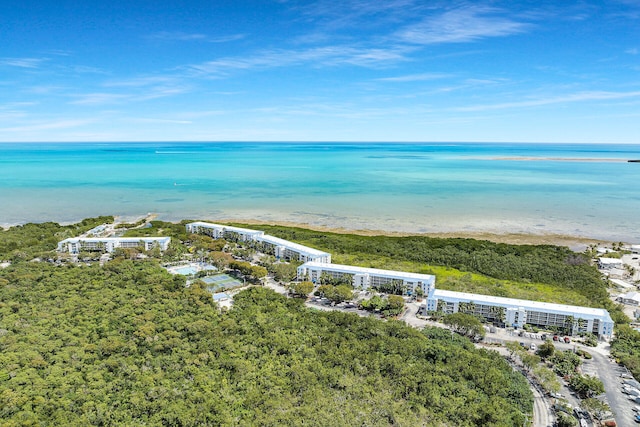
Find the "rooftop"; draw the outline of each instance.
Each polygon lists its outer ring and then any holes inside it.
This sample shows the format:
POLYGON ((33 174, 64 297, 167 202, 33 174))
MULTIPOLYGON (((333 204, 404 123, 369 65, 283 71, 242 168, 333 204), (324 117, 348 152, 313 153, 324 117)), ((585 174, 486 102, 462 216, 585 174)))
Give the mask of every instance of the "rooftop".
POLYGON ((576 306, 561 304, 534 301, 492 296, 435 289, 434 293, 434 297, 439 298, 452 298, 496 305, 522 307, 530 309, 537 309, 542 311, 564 313, 570 312, 595 317, 602 317, 607 318, 612 321, 608 313, 605 309, 576 306))
POLYGON ((207 228, 214 228, 223 229, 227 231, 235 232, 245 234, 256 234, 260 235, 264 233, 263 231, 243 228, 231 226, 212 223, 202 222, 195 222, 187 224, 189 225, 197 226, 207 228))
POLYGON ((129 242, 150 241, 169 241, 171 238, 167 236, 163 237, 83 237, 67 238, 59 243, 84 241, 85 242, 121 242, 125 241, 129 242))
POLYGON ((329 255, 329 253, 312 248, 269 235, 264 235, 259 239, 262 241, 276 245, 285 247, 303 254, 318 255, 324 256, 325 255, 329 255))
POLYGON ((300 267, 319 268, 325 270, 331 271, 367 274, 380 276, 408 278, 424 281, 431 281, 435 280, 435 276, 426 274, 413 273, 362 267, 328 263, 312 262, 307 262, 300 267))

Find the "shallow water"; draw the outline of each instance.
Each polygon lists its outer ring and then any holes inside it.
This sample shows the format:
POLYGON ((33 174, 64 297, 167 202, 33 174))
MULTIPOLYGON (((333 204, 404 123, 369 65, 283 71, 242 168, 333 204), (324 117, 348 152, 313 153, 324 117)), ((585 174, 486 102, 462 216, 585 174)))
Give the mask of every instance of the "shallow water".
POLYGON ((153 211, 162 219, 251 219, 294 222, 333 227, 418 232, 466 231, 552 233, 634 242, 640 242, 640 163, 627 163, 627 159, 640 159, 640 145, 469 144, 229 143, 90 143, 84 144, 0 144, 0 224, 48 221, 70 222, 91 216, 110 214, 133 218, 153 211))

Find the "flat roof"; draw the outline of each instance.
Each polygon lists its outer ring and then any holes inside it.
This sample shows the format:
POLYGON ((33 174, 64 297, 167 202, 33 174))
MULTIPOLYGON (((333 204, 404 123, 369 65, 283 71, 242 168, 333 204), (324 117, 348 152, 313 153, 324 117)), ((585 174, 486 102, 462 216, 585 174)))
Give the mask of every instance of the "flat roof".
POLYGON ((225 231, 229 231, 241 233, 246 234, 263 234, 264 232, 260 230, 247 229, 245 228, 231 226, 212 223, 202 222, 194 222, 186 225, 193 225, 202 227, 207 228, 213 228, 224 229, 225 231))
POLYGON ((492 305, 519 307, 547 312, 557 312, 561 314, 572 313, 607 319, 612 321, 609 314, 605 309, 576 306, 535 301, 492 296, 451 291, 436 289, 432 295, 436 298, 447 298, 465 300, 492 305))
POLYGON ((435 280, 435 276, 426 274, 396 271, 362 267, 328 263, 312 262, 308 262, 298 267, 316 268, 331 271, 359 274, 367 274, 388 277, 408 278, 413 279, 430 282, 435 280))
POLYGON ((260 237, 260 241, 275 244, 273 245, 283 246, 287 248, 303 254, 319 255, 323 256, 330 255, 329 253, 312 248, 296 243, 285 240, 274 236, 268 235, 264 235, 260 237))
POLYGON ((601 257, 600 259, 599 257, 599 262, 606 264, 617 264, 622 263, 622 260, 618 258, 613 258, 601 257))
POLYGON ((166 236, 162 237, 106 237, 102 238, 98 237, 85 237, 67 238, 59 243, 84 241, 89 242, 115 242, 130 241, 134 242, 139 241, 150 241, 148 240, 157 241, 163 241, 170 240, 170 236, 166 236))

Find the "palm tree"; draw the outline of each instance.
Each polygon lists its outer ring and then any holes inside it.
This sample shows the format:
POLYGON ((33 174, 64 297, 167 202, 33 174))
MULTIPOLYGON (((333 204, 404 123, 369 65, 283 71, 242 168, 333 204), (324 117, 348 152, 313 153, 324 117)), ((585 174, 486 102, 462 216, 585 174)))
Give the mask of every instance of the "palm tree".
POLYGON ((573 335, 575 320, 574 316, 570 315, 565 317, 564 325, 565 329, 569 335, 573 335))

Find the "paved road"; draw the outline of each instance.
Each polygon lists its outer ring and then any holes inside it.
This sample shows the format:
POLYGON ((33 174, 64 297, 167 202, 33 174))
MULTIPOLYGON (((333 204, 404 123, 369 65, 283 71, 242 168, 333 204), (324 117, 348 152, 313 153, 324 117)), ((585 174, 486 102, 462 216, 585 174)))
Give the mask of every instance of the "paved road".
POLYGON ((531 384, 531 388, 533 392, 534 399, 533 414, 533 427, 546 427, 554 425, 555 417, 551 408, 548 400, 540 390, 535 385, 531 384))
POLYGON ((634 405, 628 398, 627 395, 621 392, 622 379, 619 376, 624 370, 606 356, 597 352, 592 352, 593 359, 590 361, 586 361, 583 371, 591 375, 596 373, 603 383, 605 390, 606 398, 614 414, 618 426, 623 427, 631 427, 637 424, 633 420, 633 413, 632 409, 634 405))

